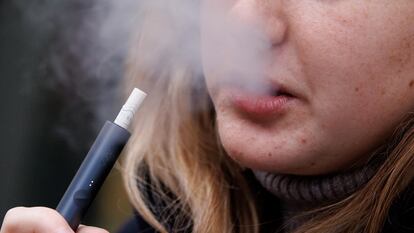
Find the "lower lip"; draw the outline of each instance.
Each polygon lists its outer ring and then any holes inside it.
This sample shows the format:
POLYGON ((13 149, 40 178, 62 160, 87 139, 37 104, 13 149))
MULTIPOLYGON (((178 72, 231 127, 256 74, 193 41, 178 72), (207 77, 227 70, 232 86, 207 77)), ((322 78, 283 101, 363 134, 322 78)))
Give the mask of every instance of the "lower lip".
POLYGON ((255 117, 261 117, 272 116, 280 114, 284 112, 294 99, 294 96, 283 95, 277 96, 263 95, 259 95, 247 93, 240 91, 236 92, 232 92, 231 99, 233 105, 239 110, 244 113, 250 114, 255 117))

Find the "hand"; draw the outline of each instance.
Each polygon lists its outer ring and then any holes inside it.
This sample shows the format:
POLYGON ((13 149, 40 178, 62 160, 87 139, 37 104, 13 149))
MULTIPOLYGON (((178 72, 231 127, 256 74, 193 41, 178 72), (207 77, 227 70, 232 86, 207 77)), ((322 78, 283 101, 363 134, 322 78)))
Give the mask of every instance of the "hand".
MULTIPOLYGON (((16 207, 8 211, 5 217, 1 228, 0 233, 74 233, 63 217, 56 211, 52 209, 43 207, 36 207, 30 208, 20 207, 16 207)), ((81 225, 75 233, 108 233, 108 231, 100 228, 85 226, 81 225)))

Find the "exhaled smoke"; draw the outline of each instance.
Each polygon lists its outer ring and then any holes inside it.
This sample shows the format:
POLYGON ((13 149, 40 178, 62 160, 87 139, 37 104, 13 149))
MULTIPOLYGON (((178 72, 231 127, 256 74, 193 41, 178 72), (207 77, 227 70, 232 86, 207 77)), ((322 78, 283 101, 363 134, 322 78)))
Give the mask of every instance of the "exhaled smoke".
MULTIPOLYGON (((219 85, 232 85, 255 92, 263 93, 268 91, 268 83, 266 83, 265 70, 269 59, 268 54, 271 44, 261 27, 260 19, 257 17, 248 23, 242 21, 233 13, 238 1, 234 1, 206 0, 197 1, 189 0, 153 0, 149 1, 133 1, 138 3, 125 11, 121 5, 128 5, 128 1, 113 1, 115 19, 119 17, 133 18, 133 23, 125 27, 125 31, 130 32, 130 36, 137 34, 148 42, 148 49, 144 49, 139 55, 139 61, 150 66, 156 66, 160 69, 166 66, 161 59, 167 57, 172 60, 183 62, 192 65, 195 76, 200 78, 197 82, 204 83, 203 77, 207 75, 209 79, 213 79, 219 85)), ((106 27, 108 32, 112 31, 113 27, 106 27)), ((134 47, 134 39, 129 46, 134 47)), ((254 15, 255 11, 250 13, 254 15)))
POLYGON ((32 29, 37 36, 32 37, 42 48, 42 54, 35 71, 32 70, 27 82, 35 85, 29 86, 40 86, 43 92, 53 97, 52 105, 58 106, 50 117, 58 121, 48 123, 76 152, 81 152, 89 148, 91 140, 102 125, 103 121, 115 117, 117 111, 122 98, 119 93, 119 85, 122 80, 124 68, 123 64, 128 51, 131 34, 139 24, 139 19, 141 12, 140 1, 126 0, 93 0, 89 1, 79 0, 49 1, 37 0, 29 1, 17 0, 12 3, 19 13, 23 24, 32 29))
POLYGON ((260 27, 240 22, 232 13, 232 6, 239 1, 203 0, 199 1, 187 0, 96 0, 92 1, 72 0, 55 3, 55 1, 15 1, 23 9, 27 19, 36 28, 48 27, 51 31, 49 53, 45 58, 46 64, 42 70, 45 74, 48 87, 68 101, 62 105, 69 106, 62 114, 62 122, 69 122, 70 126, 61 128, 63 133, 77 139, 82 138, 83 131, 73 133, 72 127, 79 124, 79 119, 88 118, 93 122, 100 122, 114 115, 117 108, 109 107, 119 103, 118 86, 123 76, 125 58, 138 40, 135 36, 144 37, 151 42, 151 47, 141 53, 139 58, 141 63, 156 64, 162 69, 162 62, 151 60, 160 58, 159 54, 168 54, 169 58, 188 63, 193 67, 199 82, 204 83, 203 76, 207 75, 221 85, 233 85, 259 92, 267 91, 265 80, 266 53, 270 44, 260 27), (76 117, 70 118, 71 113, 76 117))
MULTIPOLYGON (((79 14, 74 30, 65 31, 65 46, 70 53, 75 55, 82 69, 91 78, 98 82, 107 83, 122 77, 122 62, 138 40, 136 36, 145 38, 150 42, 148 50, 139 55, 139 61, 148 64, 157 64, 161 70, 164 65, 159 61, 151 61, 151 59, 160 58, 159 54, 166 54, 171 59, 189 63, 193 68, 198 77, 202 77, 207 69, 216 72, 212 74, 219 82, 261 92, 266 89, 265 76, 264 70, 268 59, 266 53, 269 49, 270 43, 260 27, 260 23, 247 23, 240 20, 234 14, 233 9, 238 1, 233 2, 214 0, 203 0, 199 1, 187 0, 102 0, 85 3, 79 1, 75 14, 79 14)), ((80 88, 80 94, 89 92, 80 88)), ((70 76, 64 79, 77 79, 70 76)))
MULTIPOLYGON (((266 64, 266 52, 269 48, 270 43, 259 24, 247 23, 237 18, 234 12, 240 1, 203 0, 199 1, 187 0, 101 0, 91 1, 73 0, 58 4, 41 1, 33 1, 28 6, 33 8, 28 15, 33 23, 40 27, 44 25, 53 25, 59 28, 59 33, 55 38, 59 47, 54 49, 53 65, 56 70, 56 80, 64 85, 78 82, 83 83, 82 78, 68 73, 65 63, 74 63, 86 73, 89 79, 99 82, 110 83, 115 79, 122 77, 122 62, 136 41, 134 36, 139 35, 153 41, 151 45, 152 50, 140 55, 140 60, 145 61, 146 57, 150 58, 159 57, 150 54, 163 53, 167 50, 172 51, 171 58, 190 62, 201 75, 206 68, 210 70, 217 70, 217 75, 222 83, 236 83, 248 86, 256 86, 260 88, 266 64), (169 48, 179 44, 180 48, 169 48), (69 58, 65 57, 69 53, 69 58)), ((81 86, 77 86, 79 95, 90 95, 81 86)), ((22 1, 21 7, 25 7, 27 3, 22 1)))

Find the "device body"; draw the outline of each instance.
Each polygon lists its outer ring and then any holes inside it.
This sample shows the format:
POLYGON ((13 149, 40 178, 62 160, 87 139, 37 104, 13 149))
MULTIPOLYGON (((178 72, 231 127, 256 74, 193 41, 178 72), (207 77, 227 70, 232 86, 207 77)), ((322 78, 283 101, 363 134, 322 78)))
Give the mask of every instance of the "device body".
POLYGON ((136 88, 134 88, 131 94, 121 109, 114 122, 107 121, 104 125, 95 141, 76 174, 56 209, 65 219, 73 230, 76 231, 83 217, 105 180, 127 142, 130 136, 129 128, 131 127, 135 113, 141 105, 146 96, 146 93, 136 88))
POLYGON ((109 173, 128 140, 130 136, 130 132, 114 123, 107 121, 104 125, 90 150, 84 160, 56 209, 66 220, 75 233, 83 217, 109 173))

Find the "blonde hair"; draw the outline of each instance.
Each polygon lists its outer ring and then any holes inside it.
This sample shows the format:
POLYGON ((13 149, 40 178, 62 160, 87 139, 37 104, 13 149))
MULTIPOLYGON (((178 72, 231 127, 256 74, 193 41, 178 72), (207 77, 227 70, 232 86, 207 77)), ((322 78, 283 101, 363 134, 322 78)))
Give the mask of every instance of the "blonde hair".
MULTIPOLYGON (((127 87, 138 86, 149 93, 136 121, 135 132, 131 138, 123 164, 125 185, 132 204, 148 223, 160 232, 169 232, 166 226, 172 220, 177 224, 172 231, 190 229, 194 232, 226 232, 255 233, 259 232, 260 222, 255 200, 239 166, 226 156, 219 142, 216 130, 214 111, 205 86, 197 80, 199 74, 194 69, 192 62, 173 55, 179 52, 186 46, 180 38, 187 29, 174 27, 172 19, 163 13, 148 11, 129 60, 127 87), (151 203, 154 197, 164 202, 165 209, 155 210, 151 203), (161 40, 153 39, 167 34, 169 39, 161 40), (169 24, 173 29, 165 31, 169 24)), ((402 129, 387 160, 366 186, 343 201, 316 211, 317 215, 295 232, 339 232, 356 233, 361 231, 371 233, 379 232, 390 207, 398 194, 408 186, 414 175, 414 129, 412 121, 402 129)))

